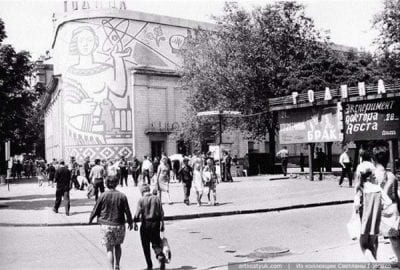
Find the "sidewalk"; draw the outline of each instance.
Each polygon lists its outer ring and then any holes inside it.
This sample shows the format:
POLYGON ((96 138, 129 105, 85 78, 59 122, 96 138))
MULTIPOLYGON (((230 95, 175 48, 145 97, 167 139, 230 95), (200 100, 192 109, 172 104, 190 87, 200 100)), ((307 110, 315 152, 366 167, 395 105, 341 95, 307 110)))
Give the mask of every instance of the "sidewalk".
MULTIPOLYGON (((233 183, 221 183, 217 186, 218 206, 211 206, 205 205, 198 207, 195 202, 195 193, 192 188, 191 206, 183 205, 183 189, 180 183, 172 183, 169 188, 174 205, 163 204, 166 220, 185 219, 204 217, 275 211, 291 209, 352 202, 354 191, 347 187, 339 188, 335 177, 328 177, 323 181, 309 181, 302 177, 291 179, 269 181, 270 175, 265 176, 243 177, 235 178, 233 183)), ((10 184, 10 191, 7 191, 7 186, 0 186, 0 226, 49 226, 86 225, 94 203, 93 199, 89 200, 86 196, 86 191, 72 190, 70 195, 71 199, 71 216, 65 216, 63 204, 61 206, 58 214, 52 213, 55 197, 55 188, 48 187, 46 183, 39 187, 36 180, 32 179, 30 183, 10 184)), ((130 178, 129 180, 130 187, 118 187, 119 190, 127 195, 132 213, 135 211, 137 202, 140 197, 139 187, 134 187, 130 178)), ((207 202, 207 196, 204 194, 202 202, 207 202)))

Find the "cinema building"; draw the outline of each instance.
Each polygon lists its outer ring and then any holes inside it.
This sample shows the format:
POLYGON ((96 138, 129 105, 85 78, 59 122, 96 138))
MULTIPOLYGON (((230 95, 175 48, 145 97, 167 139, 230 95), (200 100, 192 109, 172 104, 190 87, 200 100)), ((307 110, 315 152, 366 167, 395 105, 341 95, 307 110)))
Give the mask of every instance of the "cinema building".
MULTIPOLYGON (((123 155, 129 158, 135 155, 140 158, 144 155, 158 156, 163 152, 170 154, 189 151, 174 135, 182 128, 185 106, 185 100, 190 91, 180 88, 177 70, 181 63, 179 53, 192 29, 200 27, 207 30, 215 26, 210 24, 113 8, 109 9, 92 9, 74 10, 66 12, 56 18, 52 48, 52 60, 53 76, 45 81, 47 92, 43 102, 43 108, 45 112, 45 132, 46 160, 74 157, 81 161, 84 157, 107 159, 123 155)), ((235 155, 242 156, 256 146, 261 153, 267 148, 263 142, 259 144, 246 141, 240 138, 240 134, 224 134, 224 141, 235 155)))

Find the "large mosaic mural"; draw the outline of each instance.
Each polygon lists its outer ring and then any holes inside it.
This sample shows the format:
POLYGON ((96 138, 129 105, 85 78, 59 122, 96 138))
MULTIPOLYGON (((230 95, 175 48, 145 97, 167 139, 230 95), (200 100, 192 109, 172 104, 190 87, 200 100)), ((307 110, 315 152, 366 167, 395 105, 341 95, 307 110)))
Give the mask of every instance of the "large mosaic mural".
POLYGON ((118 18, 95 18, 68 22, 60 26, 54 47, 55 74, 62 74, 63 110, 65 157, 74 156, 78 158, 89 156, 93 158, 111 158, 118 155, 124 155, 128 157, 132 156, 132 107, 128 83, 129 70, 134 67, 141 66, 172 70, 176 69, 180 65, 179 51, 182 47, 188 34, 188 30, 184 28, 118 18))

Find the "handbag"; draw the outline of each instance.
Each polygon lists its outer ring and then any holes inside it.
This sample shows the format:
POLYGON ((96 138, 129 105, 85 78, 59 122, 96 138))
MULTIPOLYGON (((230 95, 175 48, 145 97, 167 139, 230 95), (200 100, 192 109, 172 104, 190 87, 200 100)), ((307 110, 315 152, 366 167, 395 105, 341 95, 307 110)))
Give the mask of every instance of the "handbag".
POLYGON ((358 214, 354 211, 353 211, 352 215, 349 221, 346 226, 347 226, 347 230, 349 235, 352 240, 355 240, 359 238, 361 233, 361 220, 358 214))
POLYGON ((89 200, 93 195, 94 197, 94 188, 92 183, 90 183, 87 190, 87 196, 89 200))
POLYGON ((163 235, 161 239, 162 247, 162 251, 164 255, 165 261, 166 263, 170 263, 171 261, 172 255, 171 251, 170 246, 166 237, 163 235))
POLYGON ((381 223, 380 229, 382 234, 385 236, 391 237, 395 237, 400 235, 399 229, 400 219, 400 214, 398 209, 398 205, 399 199, 398 200, 397 190, 398 186, 397 183, 397 179, 395 179, 394 183, 392 186, 392 191, 394 195, 395 199, 395 201, 390 203, 391 204, 383 204, 381 223))

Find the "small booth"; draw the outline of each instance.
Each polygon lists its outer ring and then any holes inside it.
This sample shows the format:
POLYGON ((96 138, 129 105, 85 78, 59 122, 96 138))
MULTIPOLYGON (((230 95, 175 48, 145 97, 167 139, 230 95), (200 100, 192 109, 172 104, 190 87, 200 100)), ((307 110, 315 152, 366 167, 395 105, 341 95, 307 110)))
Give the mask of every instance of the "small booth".
POLYGON ((273 98, 269 100, 270 109, 275 115, 279 122, 279 144, 287 144, 308 143, 308 150, 310 179, 313 179, 313 156, 315 143, 325 143, 328 172, 332 162, 332 142, 340 142, 344 145, 349 143, 355 145, 355 154, 354 161, 357 165, 359 149, 377 141, 386 141, 390 149, 390 168, 393 172, 399 169, 400 105, 400 85, 394 84, 385 86, 383 81, 379 80, 378 84, 366 86, 362 81, 357 87, 348 87, 344 85, 337 89, 331 89, 327 88, 323 91, 315 92, 311 90, 301 94, 294 92, 289 96, 273 98))

